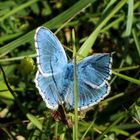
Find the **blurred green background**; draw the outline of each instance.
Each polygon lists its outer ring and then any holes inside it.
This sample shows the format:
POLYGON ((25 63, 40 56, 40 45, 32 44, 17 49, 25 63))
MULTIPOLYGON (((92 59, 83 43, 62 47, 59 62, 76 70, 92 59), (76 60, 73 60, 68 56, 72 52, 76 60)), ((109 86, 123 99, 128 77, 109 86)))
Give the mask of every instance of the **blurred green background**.
POLYGON ((56 122, 51 115, 51 111, 47 108, 33 82, 37 68, 35 57, 36 54, 34 44, 34 39, 35 29, 40 26, 45 26, 54 32, 64 46, 66 52, 70 61, 72 58, 72 54, 69 50, 72 50, 72 39, 71 37, 72 29, 74 29, 77 50, 80 55, 85 56, 96 53, 115 52, 113 56, 113 73, 110 81, 111 89, 109 96, 88 111, 79 112, 78 133, 79 140, 140 140, 140 56, 140 1, 136 0, 78 0, 80 1, 72 0, 28 0, 6 0, 4 1, 0 0, 0 63, 1 67, 0 74, 0 139, 5 140, 25 140, 23 139, 34 140, 38 139, 43 140, 69 140, 73 139, 73 133, 72 128, 68 128, 67 125, 61 122, 56 122))

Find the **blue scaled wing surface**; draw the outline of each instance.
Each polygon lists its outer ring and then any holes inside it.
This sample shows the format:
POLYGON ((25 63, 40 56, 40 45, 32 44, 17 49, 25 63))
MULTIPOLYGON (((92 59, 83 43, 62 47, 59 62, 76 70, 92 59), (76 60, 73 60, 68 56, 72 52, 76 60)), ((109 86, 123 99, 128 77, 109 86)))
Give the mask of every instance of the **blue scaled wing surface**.
MULTIPOLYGON (((102 54, 96 54, 85 58, 76 66, 77 68, 77 84, 78 102, 78 110, 82 110, 87 108, 96 104, 109 94, 110 90, 110 87, 107 81, 108 80, 110 79, 110 76, 112 72, 111 70, 112 60, 112 54, 108 53, 104 53, 102 54)), ((65 76, 65 80, 67 81, 65 87, 66 94, 65 99, 66 108, 69 110, 74 108, 74 91, 73 87, 74 85, 73 76, 71 70, 69 70, 73 68, 67 68, 66 72, 67 76, 65 76)), ((72 67, 72 66, 73 65, 69 66, 72 67)))
POLYGON ((35 44, 37 55, 37 60, 38 68, 42 75, 47 76, 50 74, 51 75, 52 75, 52 70, 54 75, 55 74, 60 73, 58 72, 63 70, 62 69, 67 63, 67 58, 64 50, 61 44, 57 38, 51 31, 44 27, 39 27, 36 31, 35 38, 35 44))
POLYGON ((62 79, 62 75, 64 67, 66 67, 67 63, 67 58, 63 48, 61 44, 57 38, 51 31, 44 27, 40 27, 36 30, 35 39, 35 46, 37 54, 37 58, 38 70, 35 78, 35 82, 37 89, 38 87, 39 93, 40 93, 48 108, 55 110, 58 108, 59 104, 62 104, 64 96, 65 93, 62 93, 62 85, 63 80, 62 79))
POLYGON ((78 64, 77 69, 78 73, 80 73, 80 77, 82 77, 82 78, 86 84, 87 83, 88 83, 92 85, 92 87, 98 88, 105 84, 105 81, 110 79, 110 78, 112 71, 111 67, 112 65, 112 54, 110 53, 98 53, 100 54, 95 54, 91 56, 85 58, 78 64))

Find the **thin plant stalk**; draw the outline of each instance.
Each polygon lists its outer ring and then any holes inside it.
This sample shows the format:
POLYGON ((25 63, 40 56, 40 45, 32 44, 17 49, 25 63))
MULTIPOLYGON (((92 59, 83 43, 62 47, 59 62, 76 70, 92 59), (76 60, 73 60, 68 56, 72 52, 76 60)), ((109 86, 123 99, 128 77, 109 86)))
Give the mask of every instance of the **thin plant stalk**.
POLYGON ((72 34, 73 46, 73 51, 74 65, 74 126, 73 130, 74 134, 74 140, 78 140, 78 103, 77 88, 77 80, 76 76, 77 78, 76 71, 76 52, 75 39, 75 35, 74 30, 72 30, 72 34))

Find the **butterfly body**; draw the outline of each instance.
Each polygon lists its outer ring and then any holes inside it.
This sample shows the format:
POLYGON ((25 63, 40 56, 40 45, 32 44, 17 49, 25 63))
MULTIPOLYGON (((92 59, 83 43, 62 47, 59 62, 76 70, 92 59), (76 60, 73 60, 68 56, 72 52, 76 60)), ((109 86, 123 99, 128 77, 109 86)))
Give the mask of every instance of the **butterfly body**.
MULTIPOLYGON (((35 80, 36 86, 37 87, 47 106, 49 108, 53 110, 57 110, 60 104, 64 104, 65 108, 68 110, 70 110, 74 108, 74 66, 73 62, 68 63, 67 57, 61 44, 55 35, 49 30, 43 27, 39 27, 36 32, 35 39, 35 45, 37 53, 38 72, 37 72, 35 80)), ((101 54, 96 54, 95 55, 89 56, 80 61, 76 66, 77 91, 78 99, 78 110, 82 110, 87 108, 95 104, 96 104, 106 96, 109 94, 110 88, 110 87, 107 81, 110 79, 111 71, 112 58, 111 53, 105 53, 101 54)))
POLYGON ((73 81, 74 79, 74 65, 70 63, 66 66, 66 69, 64 73, 65 73, 64 79, 69 81, 73 81))

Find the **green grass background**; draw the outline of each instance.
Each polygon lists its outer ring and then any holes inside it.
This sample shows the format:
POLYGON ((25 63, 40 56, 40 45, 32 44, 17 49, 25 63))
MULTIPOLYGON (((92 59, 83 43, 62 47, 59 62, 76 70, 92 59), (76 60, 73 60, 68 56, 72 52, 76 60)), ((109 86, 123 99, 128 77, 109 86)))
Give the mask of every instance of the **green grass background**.
MULTIPOLYGON (((32 0, 28 1, 24 0, 6 0, 4 1, 0 1, 0 64, 3 69, 0 70, 0 139, 7 140, 25 139, 30 140, 69 140, 73 139, 86 140, 140 140, 140 1, 136 0, 78 0, 80 1, 72 0, 32 0), (78 62, 83 57, 96 53, 114 52, 113 57, 113 73, 110 81, 111 87, 111 91, 108 97, 87 111, 78 112, 78 125, 74 128, 68 128, 67 125, 61 122, 57 122, 52 118, 50 110, 46 107, 33 82, 37 68, 35 58, 34 36, 35 29, 40 26, 44 26, 50 29, 57 35, 63 45, 70 61, 72 58, 72 31, 74 28, 76 48, 78 53, 77 60, 78 62)), ((73 118, 74 114, 73 111, 67 115, 73 118)))

